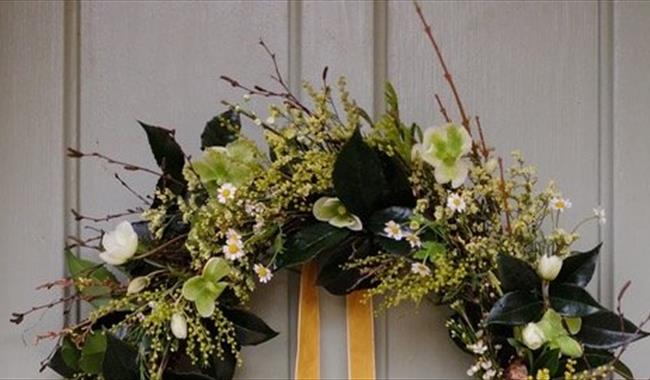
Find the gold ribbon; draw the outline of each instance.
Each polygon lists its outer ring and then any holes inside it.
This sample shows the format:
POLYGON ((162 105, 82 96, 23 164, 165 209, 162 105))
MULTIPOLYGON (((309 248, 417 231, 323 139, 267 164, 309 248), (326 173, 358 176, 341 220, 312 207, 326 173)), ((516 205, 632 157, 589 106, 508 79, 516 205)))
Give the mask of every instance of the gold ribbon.
MULTIPOLYGON (((316 262, 311 262, 303 266, 300 284, 297 345, 295 379, 304 380, 313 380, 320 379, 320 326, 319 303, 319 289, 316 284, 318 270, 316 262)), ((346 298, 347 341, 348 357, 348 376, 350 380, 375 380, 374 326, 372 300, 366 300, 362 291, 350 293, 346 298)))

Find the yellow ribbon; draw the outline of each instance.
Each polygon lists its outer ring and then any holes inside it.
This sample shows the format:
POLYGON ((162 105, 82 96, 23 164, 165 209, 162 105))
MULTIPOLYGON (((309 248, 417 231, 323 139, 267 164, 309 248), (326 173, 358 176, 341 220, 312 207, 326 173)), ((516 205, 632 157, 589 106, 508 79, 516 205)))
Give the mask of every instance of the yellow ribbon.
MULTIPOLYGON (((319 304, 319 289, 316 284, 318 270, 316 262, 312 262, 303 266, 300 284, 297 345, 295 379, 304 380, 315 380, 320 379, 320 327, 319 304)), ((346 298, 347 339, 348 359, 348 376, 350 380, 375 380, 375 370, 374 329, 372 300, 364 300, 364 291, 350 293, 346 298)))

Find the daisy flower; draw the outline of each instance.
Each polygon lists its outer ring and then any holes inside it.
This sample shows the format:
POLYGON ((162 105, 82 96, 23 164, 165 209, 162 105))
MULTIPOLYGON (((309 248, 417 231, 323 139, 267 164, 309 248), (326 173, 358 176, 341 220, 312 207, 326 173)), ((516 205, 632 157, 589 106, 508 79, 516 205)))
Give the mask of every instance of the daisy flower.
POLYGON ((226 259, 233 261, 240 258, 244 256, 245 253, 243 249, 243 246, 240 241, 228 240, 226 244, 222 248, 222 250, 226 259))
POLYGON ((454 212, 464 212, 466 208, 466 204, 462 197, 458 194, 457 193, 453 193, 448 196, 447 201, 447 207, 453 211, 454 212))
POLYGON ((606 213, 604 208, 600 207, 593 209, 594 216, 598 219, 599 224, 603 225, 606 224, 607 219, 606 218, 606 213))
POLYGON ((571 208, 572 204, 569 199, 565 199, 560 197, 553 197, 550 201, 549 205, 552 210, 555 210, 561 212, 569 208, 571 208))
POLYGON ((417 274, 422 277, 425 277, 431 275, 431 272, 429 268, 425 264, 419 263, 413 263, 411 266, 411 272, 415 274, 417 274))
POLYGON ((235 242, 240 245, 242 244, 241 237, 241 236, 236 230, 232 229, 228 229, 226 233, 226 238, 228 242, 235 242))
POLYGON ((225 204, 229 201, 234 199, 236 190, 237 190, 235 186, 230 183, 224 183, 218 190, 218 201, 223 204, 225 204))
POLYGON ((404 236, 403 232, 399 224, 392 220, 389 221, 385 223, 384 233, 390 238, 398 241, 402 239, 404 236))
POLYGON ((414 233, 407 233, 405 237, 405 238, 408 242, 410 244, 411 248, 420 248, 422 245, 421 239, 414 233))
POLYGON ((255 272, 258 276, 258 278, 261 283, 267 283, 272 279, 273 275, 272 271, 268 268, 265 266, 261 264, 255 264, 253 268, 255 272))

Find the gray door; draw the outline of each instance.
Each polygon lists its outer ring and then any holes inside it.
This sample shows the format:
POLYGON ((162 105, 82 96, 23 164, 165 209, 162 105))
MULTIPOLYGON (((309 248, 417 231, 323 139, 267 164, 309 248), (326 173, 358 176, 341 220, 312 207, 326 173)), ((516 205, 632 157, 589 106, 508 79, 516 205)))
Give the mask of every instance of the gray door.
MULTIPOLYGON (((64 236, 85 230, 65 211, 76 207, 89 216, 127 208, 138 202, 111 177, 115 168, 96 162, 75 163, 64 159, 64 147, 71 146, 105 153, 149 167, 155 162, 143 151, 144 136, 135 119, 176 129, 179 142, 191 152, 198 153, 198 137, 204 122, 219 111, 219 99, 237 100, 239 96, 217 78, 224 74, 262 84, 268 83, 272 68, 257 40, 262 37, 276 52, 285 74, 296 89, 301 78, 318 82, 323 66, 329 66, 331 76, 347 75, 352 95, 368 110, 379 111, 384 80, 391 80, 400 94, 404 118, 424 125, 442 123, 432 96, 437 93, 451 105, 451 98, 410 2, 277 1, 233 2, 0 2, 0 168, 2 188, 0 202, 0 304, 5 315, 60 296, 55 292, 33 292, 37 285, 63 275, 61 249, 64 236)), ((583 249, 602 239, 606 241, 598 278, 591 291, 611 307, 617 291, 628 278, 634 282, 624 306, 630 319, 640 319, 648 312, 650 283, 646 273, 650 258, 650 148, 650 22, 650 2, 450 2, 436 1, 423 4, 471 114, 479 114, 488 139, 505 156, 518 147, 538 167, 543 180, 555 179, 574 205, 569 218, 578 219, 600 204, 607 208, 609 224, 586 231, 581 242, 583 249)), ((445 311, 422 304, 414 313, 412 305, 392 310, 376 320, 378 377, 396 378, 462 378, 469 361, 448 340, 444 327, 445 311)), ((246 350, 241 378, 286 378, 291 376, 295 349, 296 276, 283 274, 255 297, 254 308, 282 335, 267 344, 246 350)), ((57 328, 63 321, 55 309, 41 319, 33 318, 19 328, 0 321, 0 378, 33 378, 49 345, 33 346, 36 333, 57 328)), ((329 378, 346 378, 344 299, 321 295, 322 375, 329 378)), ((625 356, 638 377, 650 377, 650 340, 634 346, 625 356)), ((122 177, 143 193, 152 188, 155 179, 126 174, 122 177)), ((253 126, 246 131, 260 137, 253 126)))

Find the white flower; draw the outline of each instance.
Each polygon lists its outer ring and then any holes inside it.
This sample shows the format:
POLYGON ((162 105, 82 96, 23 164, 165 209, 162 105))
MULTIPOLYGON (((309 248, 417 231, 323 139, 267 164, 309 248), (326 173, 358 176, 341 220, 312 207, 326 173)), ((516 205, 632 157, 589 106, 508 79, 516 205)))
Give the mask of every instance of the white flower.
POLYGON ((477 362, 477 364, 472 365, 466 372, 468 376, 472 377, 480 370, 480 366, 477 362))
POLYGON ((495 369, 490 369, 484 372, 482 379, 485 380, 489 380, 493 379, 496 375, 497 373, 495 369))
POLYGON ((466 204, 462 197, 456 193, 453 193, 448 196, 447 201, 447 207, 453 211, 456 212, 464 212, 466 208, 466 204))
POLYGON ((226 259, 233 261, 242 257, 246 254, 243 249, 243 245, 241 242, 233 240, 228 240, 222 248, 222 252, 223 252, 226 259))
POLYGON ((385 223, 384 233, 390 238, 396 240, 401 240, 404 236, 403 232, 399 224, 392 220, 389 221, 385 223))
POLYGON ((411 232, 406 234, 405 238, 408 242, 410 244, 411 248, 420 248, 422 245, 421 239, 414 233, 411 232))
POLYGON ((562 212, 567 209, 571 208, 572 204, 569 199, 567 199, 559 197, 553 197, 550 201, 549 205, 552 210, 556 210, 560 212, 562 212))
POLYGON ((526 325, 522 331, 522 338, 523 342, 526 346, 532 350, 536 350, 540 348, 546 341, 546 337, 542 329, 535 323, 530 322, 526 325))
POLYGON ((105 233, 102 239, 102 244, 105 250, 99 254, 100 258, 107 263, 113 265, 121 265, 130 259, 136 252, 138 244, 138 237, 130 223, 127 221, 123 221, 117 225, 114 231, 105 233))
POLYGON ((268 268, 265 266, 261 264, 255 264, 253 268, 255 272, 258 276, 258 278, 261 283, 267 283, 272 279, 273 275, 272 271, 268 268))
POLYGON ((606 212, 604 208, 600 207, 593 209, 594 216, 598 219, 599 224, 603 225, 606 224, 607 219, 606 218, 606 212))
POLYGON ((236 190, 237 190, 235 186, 230 183, 224 183, 218 190, 218 201, 223 204, 226 204, 229 200, 233 200, 234 199, 236 190))
POLYGON ((271 116, 270 116, 266 119, 266 123, 268 124, 272 124, 271 125, 275 123, 275 117, 271 116))
POLYGON ((171 320, 171 324, 170 322, 172 332, 175 337, 179 339, 186 339, 187 335, 187 323, 185 318, 182 313, 177 312, 172 315, 171 320))
POLYGON ((418 275, 422 277, 425 277, 431 275, 431 271, 430 271, 429 267, 424 264, 420 263, 413 263, 411 266, 411 272, 418 275))
POLYGON ((473 344, 467 345, 467 348, 474 353, 479 355, 483 355, 486 351, 487 353, 488 348, 482 340, 478 340, 477 342, 473 344))
POLYGON ((226 236, 227 242, 233 242, 239 245, 242 245, 241 236, 236 230, 232 229, 228 229, 226 233, 226 236))
POLYGON ((558 275, 562 267, 562 258, 554 255, 552 256, 542 255, 538 263, 537 270, 538 275, 543 279, 547 281, 551 281, 555 279, 558 275))
POLYGON ((145 276, 139 276, 141 277, 136 277, 131 280, 128 285, 127 290, 127 295, 133 294, 137 293, 141 291, 149 285, 149 278, 145 276))

